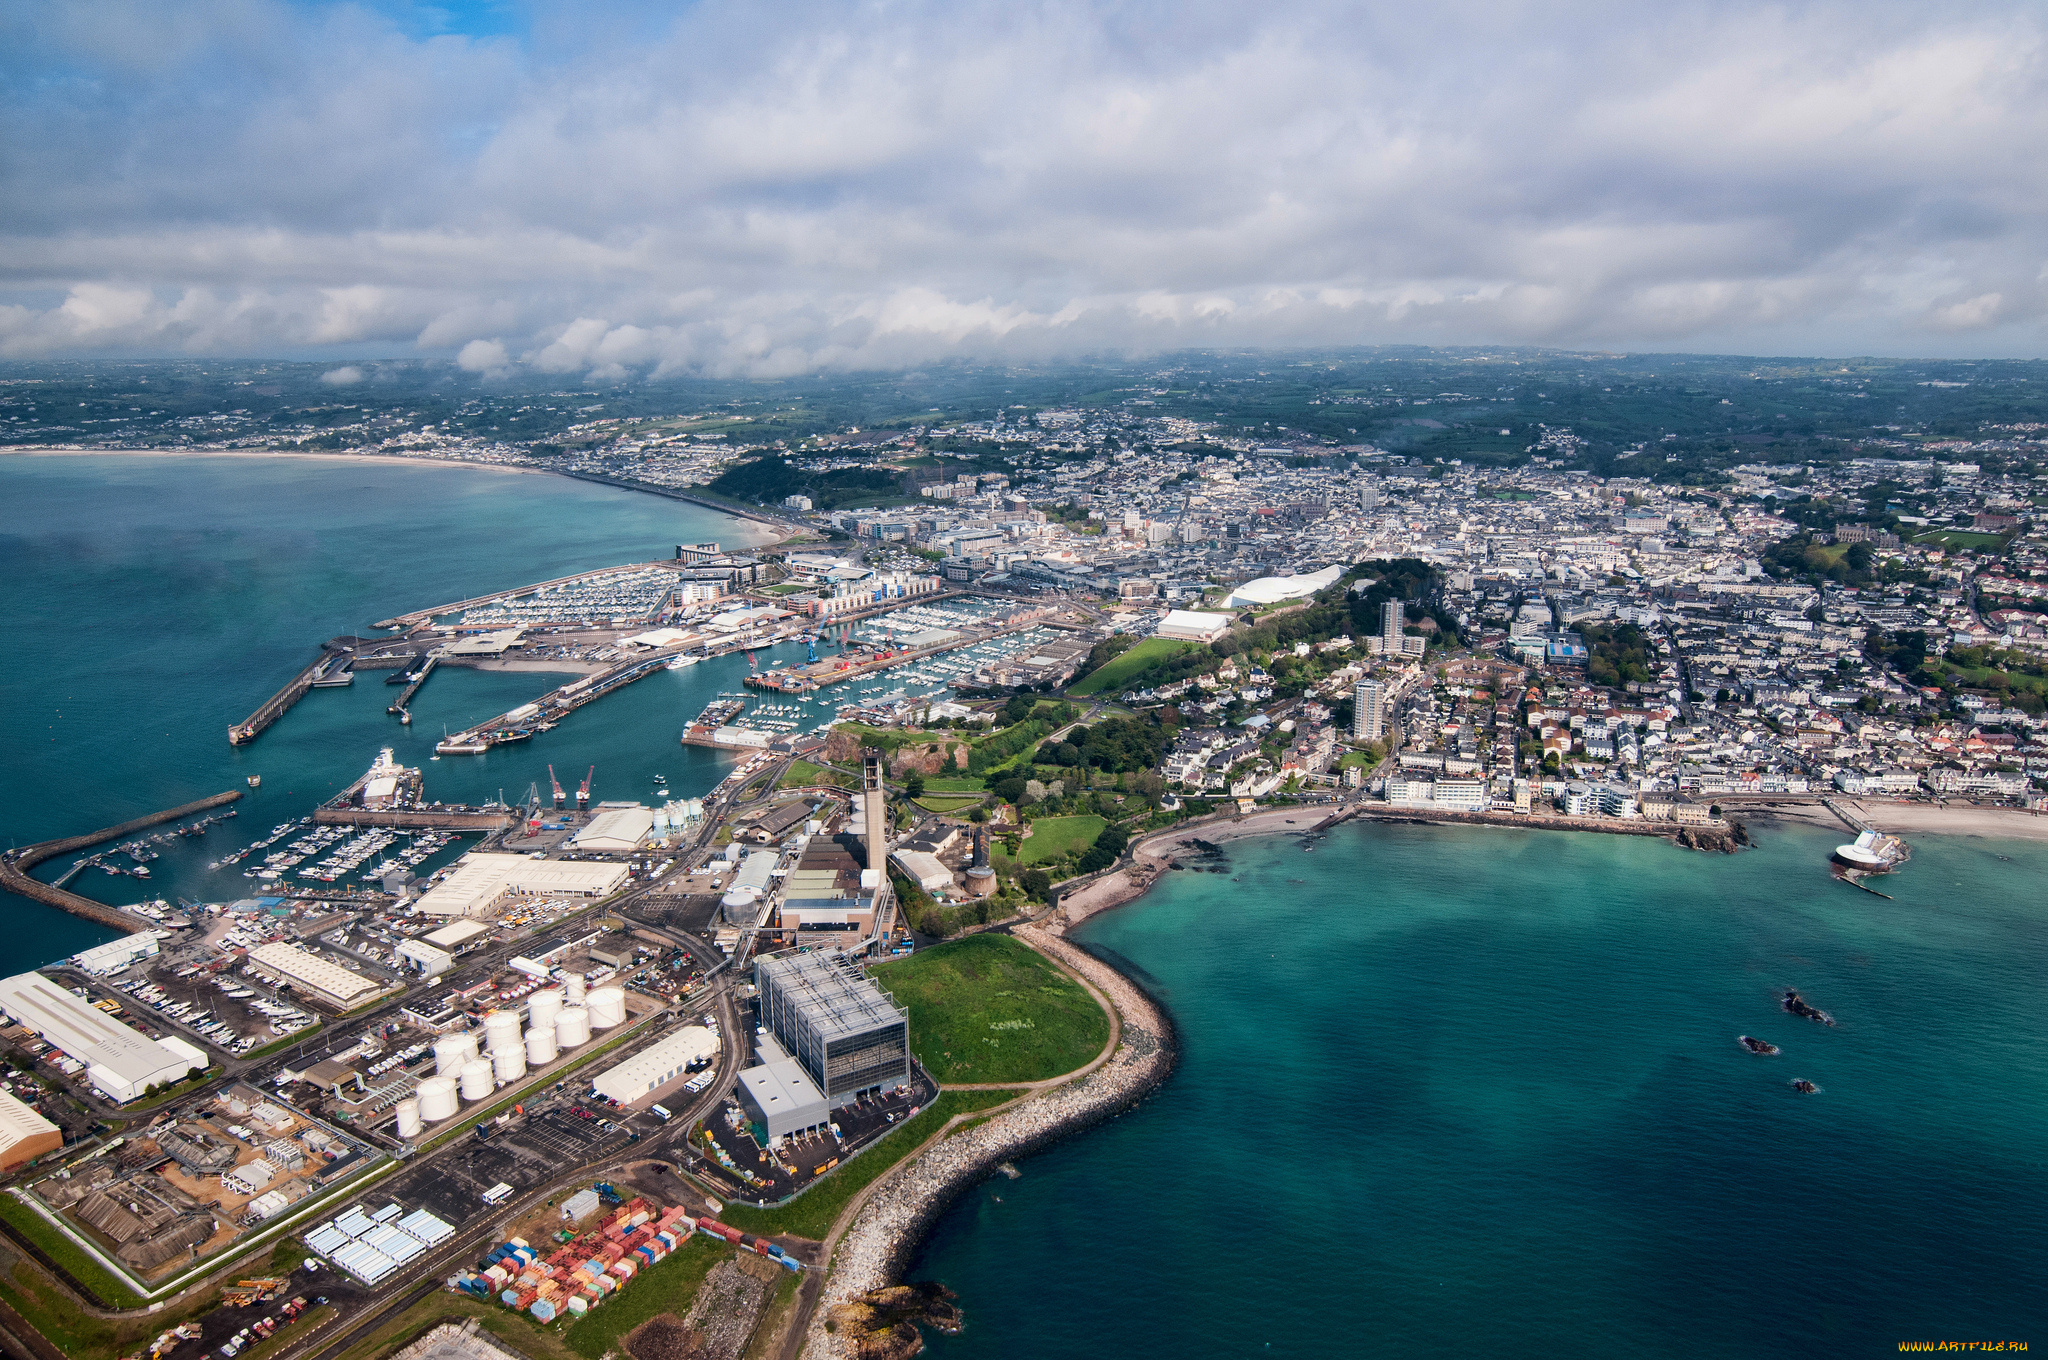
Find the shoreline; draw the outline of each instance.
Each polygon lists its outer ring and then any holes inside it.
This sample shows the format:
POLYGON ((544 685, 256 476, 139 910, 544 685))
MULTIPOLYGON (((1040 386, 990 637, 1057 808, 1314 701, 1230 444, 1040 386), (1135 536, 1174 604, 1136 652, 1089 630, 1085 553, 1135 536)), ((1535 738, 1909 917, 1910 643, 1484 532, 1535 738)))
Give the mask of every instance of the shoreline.
POLYGON ((932 1226, 959 1196, 991 1175, 1000 1163, 1035 1152, 1125 1112, 1163 1083, 1177 1062, 1177 1034, 1169 1013, 1124 974, 1062 938, 1062 931, 1026 922, 1012 927, 1012 934, 1097 987, 1115 1008, 1122 1033, 1110 1058, 1084 1078, 1035 1093, 951 1135, 884 1174, 839 1241, 802 1345, 802 1356, 851 1360, 857 1353, 848 1329, 839 1326, 834 1315, 870 1292, 894 1286, 932 1226))
POLYGON ((742 545, 749 550, 785 541, 791 536, 789 526, 679 491, 635 484, 621 479, 535 467, 467 460, 325 450, 314 452, 289 450, 157 448, 153 447, 92 448, 0 445, 0 456, 39 457, 119 456, 124 457, 294 459, 375 463, 416 467, 448 467, 524 476, 558 477, 684 503, 724 516, 745 527, 750 541, 742 545))

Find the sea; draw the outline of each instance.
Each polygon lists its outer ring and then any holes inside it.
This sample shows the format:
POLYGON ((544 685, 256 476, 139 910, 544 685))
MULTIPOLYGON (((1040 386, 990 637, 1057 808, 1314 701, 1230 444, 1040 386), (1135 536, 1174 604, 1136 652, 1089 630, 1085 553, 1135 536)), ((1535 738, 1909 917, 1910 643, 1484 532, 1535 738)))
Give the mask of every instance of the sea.
MULTIPOLYGON (((1149 896, 1089 921, 1077 937, 1161 998, 1175 1019, 1182 1061, 1166 1084, 1133 1111, 1018 1163, 1022 1176, 975 1186, 944 1215, 911 1266, 959 1295, 965 1329, 928 1338, 935 1356, 1855 1356, 1922 1340, 2039 1341, 2048 1290, 2048 845, 1922 835, 1881 898, 1833 881, 1824 862, 1838 835, 1758 824, 1756 849, 1722 857, 1632 837, 1351 823, 1306 849, 1291 835, 1228 844, 1219 873, 1169 872, 1149 896), (1832 1029, 1784 1013, 1786 986, 1834 1015, 1832 1029), (1776 1058, 1745 1053, 1741 1033, 1781 1045, 1776 1058)), ((738 656, 652 677, 575 713, 552 732, 481 757, 429 759, 440 735, 534 697, 560 677, 442 669, 421 690, 410 730, 388 717, 381 672, 309 696, 249 747, 230 748, 225 733, 331 637, 398 612, 605 565, 669 556, 677 543, 755 541, 759 529, 686 503, 550 476, 340 459, 87 456, 0 458, 0 555, 13 643, 0 652, 0 831, 15 845, 101 826, 263 778, 236 820, 164 848, 147 881, 86 871, 74 886, 102 900, 229 900, 260 891, 241 872, 205 867, 346 786, 387 745, 444 801, 516 800, 554 771, 571 789, 591 767, 596 800, 701 795, 735 758, 678 744, 681 725, 746 672, 738 656)), ((10 897, 11 967, 28 969, 107 938, 101 927, 10 897)))
MULTIPOLYGON (((226 732, 317 655, 320 642, 397 614, 600 567, 673 557, 677 545, 716 542, 735 549, 776 537, 765 526, 672 499, 556 476, 423 462, 282 456, 0 456, 0 580, 5 580, 9 645, 0 651, 0 833, 12 846, 88 831, 231 789, 245 790, 235 819, 157 847, 147 880, 87 869, 68 886, 100 901, 229 901, 262 895, 264 883, 243 877, 261 858, 212 872, 207 866, 348 787, 387 746, 400 763, 423 769, 428 798, 470 804, 550 793, 549 765, 571 795, 588 775, 593 803, 702 796, 730 771, 736 756, 679 743, 681 728, 721 691, 740 692, 749 662, 738 654, 651 676, 572 714, 550 733, 479 756, 433 757, 442 736, 531 700, 575 675, 439 668, 417 694, 410 728, 385 712, 399 691, 369 670, 347 688, 315 689, 251 744, 231 747, 226 732)), ((111 938, 105 927, 5 894, 17 965, 26 969, 111 938)), ((77 856, 62 855, 36 869, 46 882, 63 873, 77 856)), ((464 839, 419 866, 428 872, 474 843, 464 839)), ((785 644, 761 656, 802 661, 803 647, 785 644)))
POLYGON ((1922 1340, 2043 1341, 2048 1290, 2048 845, 1916 836, 1912 860, 1872 895, 1831 879, 1825 856, 1844 836, 1758 825, 1755 850, 1703 856, 1648 837, 1350 823, 1307 850, 1292 836, 1229 843, 1223 873, 1169 872, 1148 896, 1086 922, 1077 941, 1131 974, 1170 1008, 1183 1046, 1179 1070, 1138 1108, 968 1192, 943 1216, 909 1270, 958 1294, 965 1329, 929 1340, 938 1358, 1073 1356, 1863 1356, 1922 1340), (1788 986, 1836 1018, 1831 1029, 1781 1009, 1788 986), (1781 1046, 1778 1057, 1754 1057, 1736 1042, 1745 1033, 1781 1046))

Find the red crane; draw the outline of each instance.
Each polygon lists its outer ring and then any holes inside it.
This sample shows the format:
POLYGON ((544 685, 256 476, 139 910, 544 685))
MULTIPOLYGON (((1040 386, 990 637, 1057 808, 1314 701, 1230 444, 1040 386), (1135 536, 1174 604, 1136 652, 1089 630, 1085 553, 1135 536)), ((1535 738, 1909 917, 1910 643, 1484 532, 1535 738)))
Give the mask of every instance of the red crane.
POLYGON ((548 767, 552 789, 554 807, 558 810, 564 807, 566 795, 550 763, 548 767))
POLYGON ((594 765, 592 765, 584 780, 580 784, 577 793, 577 805, 579 809, 588 809, 591 785, 594 774, 594 765))

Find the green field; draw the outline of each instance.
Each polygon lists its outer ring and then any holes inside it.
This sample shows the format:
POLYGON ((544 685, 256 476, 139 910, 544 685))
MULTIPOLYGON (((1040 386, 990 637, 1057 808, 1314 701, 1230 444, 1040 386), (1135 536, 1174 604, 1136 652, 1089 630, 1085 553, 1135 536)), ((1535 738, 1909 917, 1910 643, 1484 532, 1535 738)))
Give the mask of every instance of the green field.
POLYGON ((925 782, 926 792, 934 794, 954 793, 961 794, 973 793, 978 794, 984 790, 984 784, 979 779, 959 777, 927 776, 925 782))
POLYGON ((1950 529, 1928 532, 1914 538, 1910 541, 1917 544, 1937 544, 1948 549, 1967 549, 1979 551, 1999 550, 2006 546, 2007 539, 2003 535, 1963 530, 1950 529))
POLYGON ((1091 695, 1106 689, 1119 689, 1131 678, 1159 661, 1199 647, 1197 643, 1169 638, 1153 637, 1142 640, 1071 686, 1067 692, 1077 695, 1091 695))
POLYGON ((1031 825, 1033 834, 1021 844, 1021 861, 1028 865, 1059 858, 1069 853, 1077 853, 1091 845, 1107 824, 1101 816, 1089 814, 1036 820, 1031 825))
POLYGON ((807 761, 795 760, 790 763, 778 787, 787 788, 818 786, 849 787, 854 783, 849 776, 829 770, 807 761))
POLYGON ((928 796, 914 800, 918 806, 932 812, 944 815, 960 812, 983 803, 985 799, 980 796, 956 797, 928 796))
POLYGON ((721 1221, 747 1232, 772 1235, 787 1234, 821 1241, 839 1213, 858 1193, 943 1125, 952 1115, 988 1108, 1011 1099, 1017 1094, 1011 1091, 944 1092, 929 1106, 787 1205, 763 1210, 730 1203, 718 1214, 721 1221))
POLYGON ((942 1083, 1026 1082, 1050 1079, 1084 1065, 1098 1054, 1109 1036, 1109 1020, 1093 997, 1025 944, 1005 935, 980 934, 924 950, 909 958, 875 965, 874 976, 909 1011, 914 1047, 927 1070, 942 1083))

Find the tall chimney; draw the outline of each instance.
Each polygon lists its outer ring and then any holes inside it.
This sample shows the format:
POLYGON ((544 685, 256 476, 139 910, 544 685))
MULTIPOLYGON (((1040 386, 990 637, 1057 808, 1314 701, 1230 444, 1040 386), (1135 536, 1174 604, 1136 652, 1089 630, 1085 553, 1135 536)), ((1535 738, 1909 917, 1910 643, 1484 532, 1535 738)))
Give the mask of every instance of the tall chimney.
POLYGON ((885 873, 888 853, 883 753, 870 747, 863 752, 864 847, 867 859, 867 868, 885 873))

